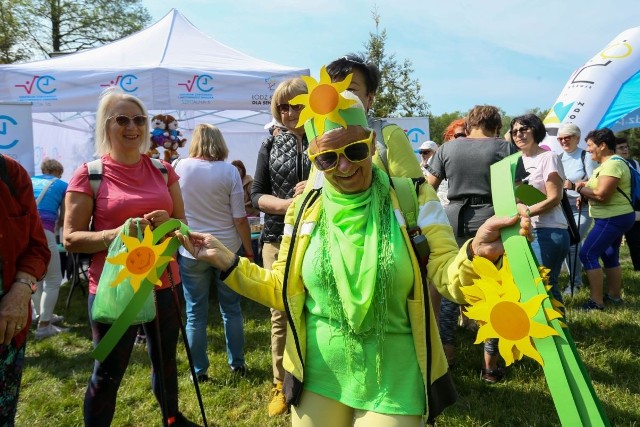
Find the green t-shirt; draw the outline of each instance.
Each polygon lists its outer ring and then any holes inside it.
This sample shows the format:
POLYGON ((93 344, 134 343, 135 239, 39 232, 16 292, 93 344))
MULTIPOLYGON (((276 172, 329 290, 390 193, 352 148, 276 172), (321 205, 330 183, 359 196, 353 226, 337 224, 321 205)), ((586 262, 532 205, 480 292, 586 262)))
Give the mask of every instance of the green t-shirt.
POLYGON ((413 288, 413 271, 408 251, 396 219, 392 212, 391 239, 395 264, 389 289, 387 304, 387 324, 382 345, 383 355, 380 365, 380 382, 377 373, 377 356, 379 352, 379 341, 377 336, 358 337, 351 350, 347 351, 345 338, 338 326, 340 320, 332 319, 328 307, 336 302, 330 298, 335 298, 323 291, 316 268, 321 248, 318 227, 314 229, 302 266, 303 279, 308 292, 305 304, 306 312, 307 349, 304 374, 304 389, 338 401, 350 407, 387 414, 423 415, 426 407, 424 386, 416 355, 407 308, 407 300, 413 288))
MULTIPOLYGON (((598 176, 611 176, 619 179, 618 188, 628 196, 630 195, 631 189, 629 168, 625 161, 619 156, 613 155, 593 171, 593 173, 587 184, 587 188, 594 189, 598 187, 598 176)), ((631 213, 633 209, 628 199, 616 189, 610 199, 605 203, 589 200, 589 212, 591 217, 596 218, 606 218, 631 213)))

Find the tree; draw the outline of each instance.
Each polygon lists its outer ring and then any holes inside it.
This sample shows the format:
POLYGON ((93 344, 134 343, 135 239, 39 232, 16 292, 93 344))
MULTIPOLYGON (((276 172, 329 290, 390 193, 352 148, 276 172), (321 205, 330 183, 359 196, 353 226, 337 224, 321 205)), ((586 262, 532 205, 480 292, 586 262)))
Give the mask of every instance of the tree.
POLYGON ((414 71, 411 60, 406 59, 401 63, 396 59, 395 54, 387 55, 384 50, 387 37, 386 29, 379 30, 380 16, 375 9, 372 13, 376 28, 375 33, 370 33, 370 39, 365 44, 367 58, 378 66, 381 74, 380 86, 370 113, 376 117, 386 117, 399 116, 403 117, 420 116, 427 116, 429 112, 429 106, 420 93, 421 86, 418 80, 412 78, 414 71))
POLYGON ((28 58, 28 53, 23 44, 27 37, 26 33, 21 26, 16 18, 14 11, 18 4, 18 0, 0 0, 0 63, 7 64, 24 60, 28 58))
POLYGON ((429 113, 429 127, 430 139, 436 142, 440 143, 444 142, 442 138, 442 135, 444 131, 451 122, 457 119, 463 118, 465 114, 458 111, 455 111, 451 113, 443 113, 442 115, 436 116, 429 113))
POLYGON ((139 0, 23 0, 18 8, 21 18, 21 24, 27 31, 32 49, 46 54, 61 52, 65 53, 74 52, 104 44, 121 38, 144 28, 151 18, 149 13, 139 0))

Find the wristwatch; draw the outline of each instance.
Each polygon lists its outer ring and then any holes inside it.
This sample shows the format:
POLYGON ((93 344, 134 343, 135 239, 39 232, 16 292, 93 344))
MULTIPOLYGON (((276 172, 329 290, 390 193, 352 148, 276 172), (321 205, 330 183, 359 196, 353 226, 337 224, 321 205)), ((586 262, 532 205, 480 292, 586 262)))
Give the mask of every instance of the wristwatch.
POLYGON ((29 286, 31 290, 32 295, 33 294, 35 293, 37 289, 37 285, 36 282, 23 278, 16 278, 14 281, 14 283, 21 283, 25 284, 29 286))

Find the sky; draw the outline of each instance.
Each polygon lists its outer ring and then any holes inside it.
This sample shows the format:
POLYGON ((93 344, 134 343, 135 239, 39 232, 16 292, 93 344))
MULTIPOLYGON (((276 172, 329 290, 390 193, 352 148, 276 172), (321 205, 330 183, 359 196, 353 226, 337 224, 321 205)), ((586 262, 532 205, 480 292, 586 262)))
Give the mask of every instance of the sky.
POLYGON ((407 59, 413 62, 414 74, 422 86, 422 94, 434 115, 456 111, 465 112, 478 103, 500 106, 509 116, 521 114, 532 108, 548 109, 553 105, 572 72, 600 51, 617 35, 627 29, 640 25, 640 10, 637 0, 406 0, 325 0, 313 2, 302 0, 143 0, 155 23, 173 8, 177 9, 201 31, 217 40, 250 56, 285 65, 309 68, 312 76, 318 77, 321 66, 349 52, 363 52, 370 33, 376 31, 371 11, 376 10, 380 18, 379 30, 387 31, 386 51, 400 61, 407 59))

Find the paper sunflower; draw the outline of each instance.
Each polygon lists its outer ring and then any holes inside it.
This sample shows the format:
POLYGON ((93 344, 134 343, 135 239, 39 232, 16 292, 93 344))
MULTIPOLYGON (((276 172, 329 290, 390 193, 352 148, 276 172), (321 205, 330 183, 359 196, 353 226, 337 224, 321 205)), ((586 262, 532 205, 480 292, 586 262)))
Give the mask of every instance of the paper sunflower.
POLYGON ((137 292, 143 280, 147 279, 150 282, 159 286, 161 283, 157 274, 158 267, 171 261, 173 258, 169 256, 162 256, 171 240, 166 238, 162 243, 153 246, 153 234, 148 225, 144 231, 144 236, 142 242, 134 237, 130 237, 122 234, 122 239, 127 249, 127 251, 106 259, 110 263, 124 266, 111 285, 113 287, 118 286, 124 279, 129 278, 134 292, 137 292))
POLYGON ((307 85, 308 93, 299 95, 290 100, 290 104, 297 105, 303 104, 305 107, 299 115, 298 127, 304 125, 308 120, 312 120, 316 136, 324 134, 326 119, 345 128, 348 124, 340 114, 340 110, 345 110, 356 102, 345 98, 340 93, 347 90, 351 82, 352 74, 349 74, 343 81, 332 83, 324 65, 320 72, 320 82, 316 81, 313 77, 307 76, 301 76, 307 85))
MULTIPOLYGON (((481 325, 477 333, 476 345, 490 338, 499 338, 499 351, 507 366, 527 355, 543 365, 543 361, 531 338, 547 338, 558 334, 552 327, 535 321, 534 317, 541 308, 543 301, 549 297, 545 295, 537 295, 524 302, 520 302, 521 294, 513 280, 507 259, 503 257, 503 267, 499 270, 489 261, 480 257, 475 257, 473 261, 473 268, 481 277, 474 281, 474 285, 461 288, 467 302, 472 305, 465 311, 468 317, 475 320, 481 325)), ((547 317, 557 318, 557 313, 552 310, 544 310, 547 317)))

